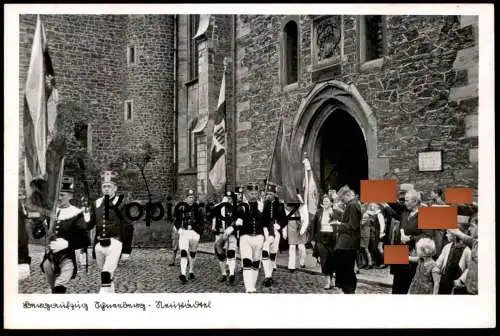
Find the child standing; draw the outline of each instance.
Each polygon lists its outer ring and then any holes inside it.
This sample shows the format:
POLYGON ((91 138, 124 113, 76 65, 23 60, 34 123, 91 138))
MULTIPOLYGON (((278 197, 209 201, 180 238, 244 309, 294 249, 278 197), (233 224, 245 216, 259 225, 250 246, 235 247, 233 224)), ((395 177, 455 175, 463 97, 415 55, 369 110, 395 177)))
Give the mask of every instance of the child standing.
POLYGON ((436 263, 433 259, 436 249, 434 241, 429 238, 420 238, 416 244, 416 249, 417 257, 410 257, 410 259, 414 258, 418 258, 418 263, 416 272, 409 289, 408 294, 437 294, 439 289, 440 277, 440 271, 436 263))
MULTIPOLYGON (((471 253, 470 248, 466 246, 459 238, 447 231, 446 237, 449 242, 443 249, 437 261, 437 264, 441 273, 441 277, 439 289, 439 294, 451 294, 454 286, 454 281, 460 278, 464 272, 469 261, 471 253)), ((465 231, 465 228, 460 231, 465 231)))

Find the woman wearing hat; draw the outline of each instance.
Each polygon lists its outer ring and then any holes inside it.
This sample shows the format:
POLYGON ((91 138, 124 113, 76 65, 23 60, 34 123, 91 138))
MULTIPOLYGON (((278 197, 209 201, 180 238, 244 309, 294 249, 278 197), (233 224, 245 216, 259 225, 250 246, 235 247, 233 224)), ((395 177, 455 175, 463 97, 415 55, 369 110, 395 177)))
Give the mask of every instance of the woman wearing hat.
POLYGON ((73 178, 68 177, 64 177, 62 181, 59 197, 59 202, 54 220, 51 220, 48 234, 48 245, 40 266, 53 293, 58 294, 66 293, 68 284, 70 280, 75 278, 77 273, 77 268, 75 250, 82 248, 82 242, 85 242, 85 237, 86 231, 89 227, 89 214, 87 208, 85 211, 70 204, 73 197, 74 185, 73 178))

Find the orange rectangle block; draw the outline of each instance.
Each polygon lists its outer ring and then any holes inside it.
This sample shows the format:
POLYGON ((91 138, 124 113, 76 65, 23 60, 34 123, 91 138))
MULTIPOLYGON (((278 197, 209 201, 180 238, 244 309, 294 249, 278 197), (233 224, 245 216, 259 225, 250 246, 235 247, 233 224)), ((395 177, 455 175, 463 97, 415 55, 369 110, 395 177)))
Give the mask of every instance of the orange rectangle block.
POLYGON ((473 200, 473 189, 471 188, 446 188, 445 191, 445 202, 448 204, 472 204, 473 200))
POLYGON ((418 229, 453 229, 457 228, 457 207, 420 207, 418 214, 418 229))
POLYGON ((384 248, 384 264, 388 265, 395 264, 409 264, 409 250, 408 245, 385 245, 384 248))
POLYGON ((397 180, 361 180, 360 197, 360 202, 367 203, 396 202, 397 198, 397 180))

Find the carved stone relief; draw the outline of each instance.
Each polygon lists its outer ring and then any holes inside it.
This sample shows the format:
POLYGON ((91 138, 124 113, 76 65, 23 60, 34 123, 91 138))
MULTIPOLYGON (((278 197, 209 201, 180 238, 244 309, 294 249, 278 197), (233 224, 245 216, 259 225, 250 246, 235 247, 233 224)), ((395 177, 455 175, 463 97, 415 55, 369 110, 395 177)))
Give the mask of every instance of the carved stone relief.
POLYGON ((316 57, 317 61, 321 61, 332 58, 332 57, 341 55, 342 22, 342 16, 326 16, 315 20, 314 25, 316 49, 316 57))

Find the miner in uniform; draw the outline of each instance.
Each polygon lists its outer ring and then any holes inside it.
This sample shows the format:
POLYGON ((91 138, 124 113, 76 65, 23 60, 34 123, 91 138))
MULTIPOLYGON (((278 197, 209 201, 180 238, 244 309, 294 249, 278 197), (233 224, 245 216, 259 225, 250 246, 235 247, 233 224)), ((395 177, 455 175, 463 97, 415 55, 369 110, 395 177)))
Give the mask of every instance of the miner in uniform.
POLYGON ((74 179, 70 177, 63 177, 59 195, 59 203, 57 208, 55 218, 49 222, 48 245, 40 265, 42 271, 45 275, 53 294, 61 294, 66 293, 68 283, 77 276, 77 268, 75 250, 83 247, 86 241, 85 236, 90 220, 90 215, 87 208, 83 210, 70 204, 74 193, 74 179))
POLYGON ((284 203, 280 202, 277 195, 277 185, 270 182, 266 186, 266 190, 264 208, 264 217, 270 230, 272 230, 274 234, 274 239, 268 239, 264 242, 262 254, 262 264, 264 271, 265 278, 263 284, 267 287, 271 286, 273 283, 272 275, 273 271, 276 267, 276 259, 278 251, 282 228, 286 227, 287 221, 284 203))
MULTIPOLYGON (((244 188, 240 186, 235 188, 235 191, 237 208, 243 205, 241 204, 243 203, 248 203, 244 194, 244 188)), ((237 248, 240 249, 240 233, 241 223, 236 221, 234 225, 235 229, 235 233, 237 241, 237 248)), ((243 270, 243 259, 241 258, 241 263, 239 271, 241 273, 243 270)), ((240 255, 241 257, 241 252, 240 251, 240 255)))
POLYGON ((100 293, 115 293, 115 288, 113 279, 122 251, 124 236, 124 228, 129 224, 124 214, 123 207, 119 204, 120 200, 116 193, 118 188, 114 180, 117 176, 111 171, 105 171, 102 175, 102 192, 104 196, 96 200, 91 217, 92 227, 95 226, 95 235, 94 244, 95 258, 98 266, 101 272, 101 284, 100 293), (109 204, 105 204, 108 197, 109 204), (106 208, 109 210, 106 215, 106 208))
POLYGON ((175 224, 179 235, 179 246, 181 257, 180 263, 181 271, 179 278, 183 284, 187 282, 186 275, 188 262, 189 260, 189 279, 194 279, 194 265, 198 244, 203 227, 204 219, 197 203, 195 203, 194 194, 194 190, 189 190, 184 202, 180 204, 176 212, 175 224))
POLYGON ((215 251, 218 258, 222 275, 221 282, 225 282, 227 278, 226 265, 227 265, 229 272, 229 283, 233 284, 235 279, 236 253, 237 243, 236 234, 232 217, 232 207, 231 192, 228 192, 223 198, 221 202, 218 206, 225 203, 231 204, 231 207, 223 207, 212 216, 212 230, 215 235, 215 251), (221 216, 218 216, 219 212, 221 216))
POLYGON ((274 234, 274 229, 268 226, 270 222, 265 220, 264 215, 263 203, 257 201, 259 195, 258 184, 249 184, 247 188, 248 194, 248 203, 241 203, 237 208, 236 223, 240 228, 240 254, 243 261, 243 277, 245 289, 247 293, 252 293, 256 292, 256 285, 264 241, 273 244, 274 234))

